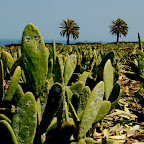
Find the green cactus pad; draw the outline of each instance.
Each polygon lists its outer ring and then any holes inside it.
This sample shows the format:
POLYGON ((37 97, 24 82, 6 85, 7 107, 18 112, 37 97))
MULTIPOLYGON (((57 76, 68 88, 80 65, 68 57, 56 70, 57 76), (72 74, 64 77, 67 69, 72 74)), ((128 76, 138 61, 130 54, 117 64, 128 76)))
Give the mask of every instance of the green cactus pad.
POLYGON ((111 108, 112 108, 117 105, 118 102, 123 92, 123 91, 124 90, 120 89, 117 99, 111 103, 111 108))
POLYGON ((65 116, 66 122, 69 122, 69 112, 67 102, 65 100, 65 116))
POLYGON ((0 61, 0 103, 2 101, 4 94, 4 83, 3 85, 4 80, 4 76, 3 63, 1 59, 0 61))
POLYGON ((38 120, 37 118, 38 124, 39 126, 42 118, 41 109, 41 107, 40 98, 38 98, 36 102, 37 104, 37 116, 38 120))
POLYGON ((62 98, 63 88, 61 84, 59 83, 55 83, 51 88, 49 92, 48 98, 45 110, 43 114, 42 119, 40 125, 40 132, 42 135, 45 131, 46 132, 47 129, 55 115, 59 108, 62 102, 62 98))
POLYGON ((91 73, 86 71, 82 73, 79 78, 79 81, 84 81, 85 84, 87 79, 87 78, 92 75, 91 74, 91 73))
POLYGON ((11 99, 12 99, 15 92, 17 88, 19 80, 20 80, 21 74, 21 68, 22 67, 18 66, 17 67, 15 70, 13 75, 9 86, 6 93, 5 98, 4 96, 3 101, 11 101, 11 99))
POLYGON ((129 65, 131 67, 132 71, 136 72, 134 73, 139 73, 138 62, 135 58, 135 62, 131 62, 130 60, 129 65), (137 63, 137 64, 136 65, 136 63, 137 63))
POLYGON ((67 144, 69 143, 70 139, 71 135, 72 137, 73 132, 73 128, 74 124, 70 122, 65 122, 61 125, 60 130, 60 143, 67 144))
POLYGON ((63 55, 58 55, 56 59, 56 69, 54 73, 54 81, 57 82, 62 83, 63 81, 63 79, 64 75, 63 77, 64 73, 64 60, 63 55))
POLYGON ((41 113, 42 116, 45 109, 48 97, 49 89, 48 85, 49 86, 52 87, 50 85, 52 84, 49 83, 51 79, 48 81, 46 80, 44 85, 43 85, 41 93, 39 97, 40 101, 41 113))
POLYGON ((71 102, 74 107, 77 113, 78 109, 80 103, 79 94, 77 93, 73 94, 72 97, 71 102))
POLYGON ((52 121, 51 122, 51 123, 48 128, 45 134, 49 133, 50 130, 55 129, 56 129, 57 125, 57 117, 54 117, 52 121))
POLYGON ((103 69, 105 65, 109 58, 113 64, 114 56, 114 51, 110 51, 107 55, 104 56, 100 64, 100 65, 103 69))
POLYGON ((6 116, 4 114, 0 114, 0 120, 5 120, 10 124, 11 124, 11 120, 6 116))
POLYGON ((54 79, 52 78, 51 77, 48 81, 48 89, 50 90, 54 83, 54 79))
POLYGON ((67 103, 69 103, 71 100, 73 94, 71 90, 70 90, 68 86, 65 86, 65 94, 67 103))
POLYGON ((109 97, 109 101, 112 102, 116 100, 119 96, 120 90, 120 85, 117 83, 116 82, 109 97))
POLYGON ((16 137, 12 128, 9 123, 5 120, 0 120, 0 138, 1 144, 18 144, 16 137))
POLYGON ((77 82, 76 82, 69 87, 73 94, 77 93, 80 94, 81 94, 82 90, 84 87, 85 83, 83 81, 79 81, 77 82))
POLYGON ((72 54, 73 55, 68 56, 65 66, 64 75, 64 81, 65 85, 67 85, 76 67, 77 62, 77 58, 76 55, 72 54))
POLYGON ((87 137, 85 138, 84 139, 85 143, 88 144, 96 144, 98 142, 96 141, 92 138, 88 137, 87 137))
POLYGON ((84 139, 80 139, 77 143, 78 144, 86 144, 85 140, 84 139))
POLYGON ((78 114, 82 114, 82 113, 85 108, 87 101, 87 100, 89 97, 91 93, 91 91, 89 87, 87 86, 85 86, 82 91, 82 92, 79 96, 79 100, 77 113, 80 118, 80 115, 78 114))
POLYGON ((19 101, 18 105, 17 105, 15 113, 12 120, 12 127, 15 133, 17 139, 19 143, 33 143, 33 140, 35 135, 37 123, 37 106, 34 95, 30 92, 27 92, 19 101))
POLYGON ((79 119, 78 115, 77 115, 75 110, 72 104, 73 103, 69 103, 69 108, 73 118, 76 125, 78 126, 80 120, 79 119))
POLYGON ((143 53, 143 47, 142 46, 140 33, 138 31, 138 38, 139 48, 143 53))
POLYGON ((30 91, 32 91, 36 98, 38 97, 41 91, 41 88, 44 83, 46 75, 47 75, 48 67, 48 55, 47 51, 45 47, 45 44, 41 35, 37 28, 32 24, 28 24, 25 28, 23 33, 21 46, 22 52, 22 61, 23 61, 22 65, 26 79, 30 88, 30 91))
POLYGON ((48 70, 47 79, 53 78, 53 72, 52 74, 53 70, 53 60, 51 58, 48 63, 48 70))
POLYGON ((113 69, 110 58, 106 63, 104 67, 104 71, 103 74, 105 76, 103 76, 105 91, 105 99, 108 100, 113 87, 113 82, 114 78, 113 73, 113 69))
POLYGON ((101 104, 100 110, 99 111, 94 121, 94 123, 98 122, 104 118, 109 112, 111 108, 111 102, 106 100, 103 100, 101 104))
POLYGON ((91 93, 89 97, 83 113, 82 116, 79 126, 79 136, 78 136, 80 140, 83 137, 91 126, 93 122, 95 119, 96 115, 97 115, 99 110, 101 106, 101 104, 104 94, 104 82, 102 81, 98 83, 94 88, 91 93))
POLYGON ((14 63, 14 62, 13 58, 11 54, 3 50, 1 56, 4 66, 5 71, 8 67, 9 71, 12 67, 14 63))
POLYGON ((144 54, 140 49, 138 52, 138 61, 139 69, 140 75, 141 73, 143 77, 144 75, 144 54))
POLYGON ((54 75, 57 71, 56 61, 57 55, 56 48, 55 39, 53 39, 53 67, 54 75))
POLYGON ((23 95, 24 97, 24 93, 22 88, 18 83, 17 88, 14 94, 12 102, 13 100, 14 102, 14 104, 17 105, 17 104, 21 98, 23 95))

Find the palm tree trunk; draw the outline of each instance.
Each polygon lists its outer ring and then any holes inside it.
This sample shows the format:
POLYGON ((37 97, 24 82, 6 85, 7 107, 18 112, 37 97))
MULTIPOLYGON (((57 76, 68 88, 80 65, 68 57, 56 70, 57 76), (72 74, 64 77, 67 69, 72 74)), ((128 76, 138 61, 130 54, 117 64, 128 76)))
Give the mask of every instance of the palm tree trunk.
POLYGON ((69 45, 69 33, 67 36, 67 45, 69 45))
POLYGON ((119 42, 119 31, 117 34, 117 42, 119 42))

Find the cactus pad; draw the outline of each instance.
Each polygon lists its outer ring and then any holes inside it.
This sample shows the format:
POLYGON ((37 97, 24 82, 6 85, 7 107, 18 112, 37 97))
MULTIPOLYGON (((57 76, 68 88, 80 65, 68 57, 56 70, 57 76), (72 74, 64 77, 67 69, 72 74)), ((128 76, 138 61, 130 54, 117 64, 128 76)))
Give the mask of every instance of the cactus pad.
POLYGON ((103 76, 104 81, 105 91, 105 99, 108 100, 113 87, 113 82, 114 78, 113 73, 113 69, 110 58, 106 63, 104 67, 104 73, 103 71, 104 78, 103 76))
POLYGON ((85 84, 87 79, 87 78, 92 75, 91 74, 91 73, 86 71, 82 73, 79 78, 79 81, 84 81, 85 84))
POLYGON ((15 133, 17 139, 19 143, 33 143, 33 141, 35 134, 37 123, 37 105, 35 99, 35 98, 31 92, 28 92, 19 100, 19 104, 18 102, 15 113, 13 117, 12 123, 12 127, 15 133))
POLYGON ((93 122, 95 119, 96 115, 97 115, 99 110, 101 106, 101 104, 104 94, 104 82, 102 81, 100 82, 95 86, 90 95, 88 99, 87 103, 85 107, 85 109, 82 116, 79 126, 79 139, 83 137, 91 126, 93 122))
POLYGON ((18 66, 17 67, 15 70, 13 75, 9 86, 5 96, 3 99, 3 101, 8 101, 6 100, 11 101, 11 99, 12 99, 15 92, 17 88, 19 80, 20 80, 21 72, 21 68, 22 67, 18 66))
POLYGON ((142 75, 143 77, 144 75, 144 53, 143 52, 139 50, 138 53, 138 59, 139 71, 142 75))
POLYGON ((104 118, 109 112, 111 108, 111 102, 106 100, 105 100, 103 101, 102 101, 100 109, 95 119, 94 123, 98 122, 104 118))
POLYGON ((48 68, 48 54, 45 47, 45 44, 41 35, 37 28, 32 24, 28 24, 25 28, 23 33, 22 40, 21 48, 22 50, 22 59, 23 63, 22 64, 24 71, 25 76, 30 88, 30 92, 31 90, 35 96, 38 97, 40 93, 42 85, 44 84, 44 81, 47 74, 48 68))
POLYGON ((0 114, 0 120, 5 120, 10 124, 11 124, 11 120, 6 116, 4 114, 0 114))
POLYGON ((3 63, 1 59, 0 61, 0 103, 2 101, 4 94, 4 83, 3 85, 4 80, 4 76, 3 63))
POLYGON ((82 81, 78 81, 76 82, 70 86, 70 90, 71 90, 73 94, 78 93, 79 95, 84 87, 84 84, 86 84, 82 81))
POLYGON ((2 53, 2 59, 4 66, 5 71, 8 67, 9 71, 12 67, 14 63, 14 62, 13 58, 11 54, 3 50, 2 53))
POLYGON ((5 120, 0 120, 0 138, 1 144, 18 144, 16 137, 12 128, 9 123, 5 120))
POLYGON ((40 132, 42 135, 45 131, 46 132, 47 129, 55 115, 59 108, 62 102, 62 98, 63 88, 61 84, 59 83, 55 83, 51 88, 49 92, 49 93, 46 106, 45 111, 44 111, 40 125, 40 132))
POLYGON ((17 105, 18 101, 20 100, 23 95, 24 97, 24 93, 22 88, 18 83, 17 88, 14 94, 13 98, 12 102, 13 100, 14 105, 17 105))
POLYGON ((73 55, 68 56, 65 66, 64 75, 64 81, 65 85, 67 85, 76 67, 77 62, 77 58, 76 55, 72 54, 73 55))

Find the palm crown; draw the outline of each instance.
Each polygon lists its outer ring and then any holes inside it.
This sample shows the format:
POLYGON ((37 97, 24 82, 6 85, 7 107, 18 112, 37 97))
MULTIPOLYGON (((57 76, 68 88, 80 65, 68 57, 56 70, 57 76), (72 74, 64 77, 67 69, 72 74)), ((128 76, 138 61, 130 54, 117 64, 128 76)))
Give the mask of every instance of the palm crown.
POLYGON ((112 33, 112 35, 116 35, 117 37, 117 42, 119 42, 119 37, 121 37, 121 34, 125 36, 125 38, 128 32, 128 27, 126 23, 126 22, 119 18, 117 20, 113 20, 111 25, 109 26, 110 28, 110 33, 112 33))
POLYGON ((77 39, 79 36, 79 28, 81 28, 77 25, 78 24, 74 22, 76 21, 69 19, 66 20, 68 21, 64 20, 60 23, 61 27, 58 27, 64 29, 59 33, 63 36, 65 36, 66 34, 67 40, 67 44, 69 44, 69 40, 70 34, 72 38, 73 36, 73 39, 77 39))

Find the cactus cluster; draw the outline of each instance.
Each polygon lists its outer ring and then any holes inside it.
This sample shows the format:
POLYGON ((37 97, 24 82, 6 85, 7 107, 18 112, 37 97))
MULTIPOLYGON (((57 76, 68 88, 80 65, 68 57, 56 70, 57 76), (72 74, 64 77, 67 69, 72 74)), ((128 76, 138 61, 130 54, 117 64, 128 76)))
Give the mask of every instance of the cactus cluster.
POLYGON ((137 50, 136 51, 136 58, 132 61, 131 59, 129 62, 129 66, 130 66, 132 71, 129 71, 125 72, 125 75, 130 78, 133 79, 140 81, 142 81, 143 83, 144 79, 144 56, 143 47, 142 45, 140 33, 138 33, 138 45, 139 45, 137 50))
POLYGON ((114 72, 112 64, 114 56, 114 51, 111 52, 106 55, 103 53, 89 48, 90 53, 81 49, 78 52, 76 48, 70 49, 68 54, 64 49, 57 50, 55 40, 53 40, 52 52, 47 48, 39 31, 33 24, 28 24, 25 28, 23 33, 21 47, 21 52, 15 60, 7 51, 2 51, 0 63, 0 105, 2 112, 0 115, 0 139, 5 139, 5 143, 41 143, 48 144, 62 143, 66 144, 71 143, 76 143, 80 144, 87 143, 99 143, 91 138, 85 137, 90 128, 96 123, 103 119, 103 118, 110 110, 110 109, 116 105, 121 95, 120 87, 118 83, 114 83, 114 72))

